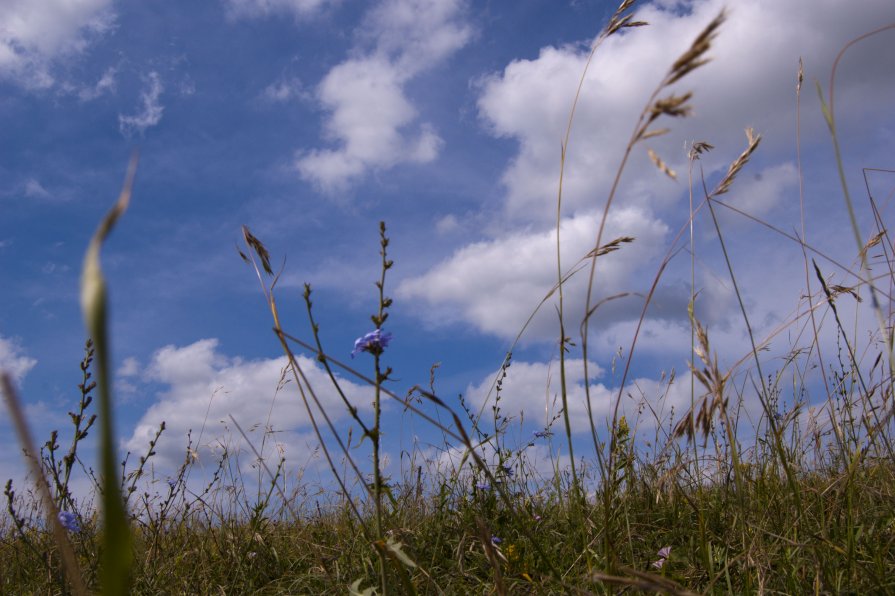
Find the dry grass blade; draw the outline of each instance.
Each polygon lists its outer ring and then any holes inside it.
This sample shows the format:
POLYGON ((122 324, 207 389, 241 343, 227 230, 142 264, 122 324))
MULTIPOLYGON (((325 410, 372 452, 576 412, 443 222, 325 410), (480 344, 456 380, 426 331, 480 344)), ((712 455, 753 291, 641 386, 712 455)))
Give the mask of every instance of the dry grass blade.
POLYGON ((611 241, 588 253, 585 258, 591 258, 597 256, 601 256, 615 251, 620 249, 622 244, 635 242, 635 237, 623 236, 611 241))
POLYGON ((644 591, 668 594, 676 596, 696 596, 696 593, 685 589, 675 582, 667 578, 653 574, 642 572, 634 569, 622 568, 623 572, 628 574, 633 577, 616 576, 600 573, 592 573, 592 579, 605 583, 617 585, 644 591))
POLYGON ((624 0, 619 6, 609 21, 605 29, 605 36, 609 36, 614 34, 624 28, 639 27, 649 25, 644 21, 632 21, 634 13, 623 14, 633 6, 635 0, 624 0))
POLYGON ((751 127, 745 130, 748 143, 746 148, 730 166, 726 175, 712 193, 711 197, 714 197, 728 192, 736 176, 739 172, 748 162, 752 154, 757 148, 761 139, 761 135, 755 135, 754 131, 751 127))
POLYGON ((660 171, 673 180, 677 180, 677 175, 675 171, 670 168, 652 149, 648 149, 647 152, 650 159, 653 163, 660 171))
POLYGON ((887 234, 887 230, 882 230, 873 236, 862 248, 859 255, 862 259, 866 257, 867 252, 872 248, 880 244, 881 240, 887 234))
POLYGON ((716 36, 719 28, 726 18, 726 13, 722 10, 696 38, 689 49, 673 64, 665 85, 673 84, 697 68, 707 63, 709 59, 703 57, 710 48, 712 42, 716 36))
POLYGON ((695 317, 692 301, 688 307, 688 312, 696 338, 694 352, 704 365, 702 369, 698 369, 693 362, 689 366, 693 375, 707 390, 700 403, 699 411, 694 422, 693 416, 695 403, 674 429, 673 435, 676 439, 685 435, 691 439, 695 432, 695 427, 699 426, 704 437, 708 436, 711 430, 715 412, 720 409, 723 413, 726 407, 725 388, 731 372, 721 373, 718 364, 717 357, 712 355, 707 331, 695 317))
POLYGON ((689 158, 692 160, 698 159, 699 156, 712 150, 714 146, 707 142, 703 141, 698 141, 693 144, 689 153, 689 158))
POLYGON ((849 294, 859 303, 863 301, 862 299, 856 291, 856 287, 851 287, 839 285, 832 285, 828 287, 831 291, 829 297, 831 301, 840 295, 845 294, 849 294))
POLYGON ((29 429, 25 419, 21 405, 9 374, 4 371, 0 371, 0 389, 6 398, 7 404, 32 474, 36 480, 38 492, 50 523, 54 537, 61 554, 65 574, 70 583, 72 590, 75 594, 88 594, 87 589, 83 581, 77 559, 65 530, 59 520, 57 508, 50 493, 50 488, 36 456, 37 452, 29 429))
POLYGON ((506 587, 503 580, 503 576, 501 570, 501 564, 499 558, 501 555, 492 542, 492 538, 483 520, 479 519, 476 520, 479 539, 494 573, 494 586, 496 593, 502 595, 507 593, 506 587))
POLYGON ((692 92, 688 92, 682 95, 673 95, 657 100, 650 109, 650 121, 654 120, 663 114, 672 117, 688 117, 692 112, 692 106, 687 103, 692 97, 692 92))
MULTIPOLYGON (((268 251, 261 241, 251 233, 248 227, 244 225, 242 228, 244 237, 246 242, 255 252, 261 261, 264 271, 269 275, 273 275, 273 271, 270 264, 270 256, 268 251)), ((247 261, 247 256, 239 250, 240 255, 244 261, 247 261)))
POLYGON ((660 129, 649 131, 644 130, 644 132, 640 135, 639 140, 644 140, 664 135, 671 131, 667 128, 662 128, 664 129, 660 129))

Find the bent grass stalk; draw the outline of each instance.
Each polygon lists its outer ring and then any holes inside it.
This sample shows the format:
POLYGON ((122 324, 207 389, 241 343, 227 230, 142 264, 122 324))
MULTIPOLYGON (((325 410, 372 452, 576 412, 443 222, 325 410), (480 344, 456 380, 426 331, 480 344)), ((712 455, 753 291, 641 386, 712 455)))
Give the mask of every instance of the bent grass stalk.
POLYGON ((100 574, 102 591, 108 594, 124 594, 129 592, 130 574, 133 561, 133 540, 123 498, 120 489, 121 480, 117 470, 116 460, 117 447, 114 430, 110 370, 110 354, 107 323, 107 291, 99 260, 102 245, 120 217, 125 213, 130 201, 137 164, 136 153, 131 160, 119 199, 100 224, 91 241, 85 256, 81 280, 81 305, 89 336, 93 339, 96 347, 96 367, 98 379, 99 400, 101 495, 104 545, 100 574))

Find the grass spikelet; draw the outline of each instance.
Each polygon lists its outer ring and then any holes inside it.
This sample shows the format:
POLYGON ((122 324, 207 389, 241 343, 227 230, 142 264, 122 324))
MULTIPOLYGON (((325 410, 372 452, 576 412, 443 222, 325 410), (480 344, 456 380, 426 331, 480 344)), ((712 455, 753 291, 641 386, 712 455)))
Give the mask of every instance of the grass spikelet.
POLYGON ((676 181, 677 177, 676 172, 669 167, 652 149, 648 149, 647 152, 649 157, 653 163, 660 171, 671 179, 676 181))
POLYGON ((748 162, 751 156, 758 147, 761 140, 761 135, 755 135, 753 128, 747 128, 745 132, 747 139, 747 147, 731 164, 726 174, 712 193, 712 197, 718 196, 727 193, 733 183, 736 176, 748 162))

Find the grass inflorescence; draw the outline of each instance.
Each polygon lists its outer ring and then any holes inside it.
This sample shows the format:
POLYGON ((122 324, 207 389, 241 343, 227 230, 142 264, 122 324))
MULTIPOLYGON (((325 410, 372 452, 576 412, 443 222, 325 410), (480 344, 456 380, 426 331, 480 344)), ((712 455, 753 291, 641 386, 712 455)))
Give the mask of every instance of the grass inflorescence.
MULTIPOLYGON (((258 478, 248 481, 236 453, 224 447, 200 484, 190 478, 197 452, 190 437, 181 467, 159 476, 151 465, 164 422, 139 460, 117 462, 108 375, 105 290, 98 256, 103 240, 126 208, 133 182, 134 162, 117 205, 101 225, 85 259, 83 301, 88 334, 69 435, 55 431, 39 449, 32 443, 11 378, 3 375, 3 390, 19 432, 34 484, 5 483, 5 516, 0 523, 0 593, 351 593, 355 594, 570 593, 881 593, 895 591, 895 487, 892 310, 893 257, 884 224, 865 242, 855 224, 858 247, 851 270, 824 256, 797 236, 760 222, 799 246, 805 256, 805 308, 768 338, 756 337, 718 215, 722 210, 751 218, 722 200, 760 146, 761 136, 748 129, 746 145, 711 191, 700 174, 700 158, 714 148, 707 141, 690 145, 691 213, 674 244, 689 230, 700 211, 710 220, 742 317, 749 348, 743 359, 727 367, 712 347, 711 330, 697 318, 695 283, 687 314, 691 325, 690 407, 680 412, 659 407, 678 377, 662 373, 659 395, 641 395, 634 410, 621 408, 640 329, 619 356, 624 365, 620 390, 604 424, 592 414, 590 384, 584 383, 592 449, 574 443, 566 375, 567 355, 579 352, 587 375, 591 318, 601 306, 628 293, 598 299, 599 259, 610 259, 637 238, 603 239, 604 225, 630 155, 641 147, 658 170, 672 179, 678 175, 647 142, 669 132, 660 122, 689 116, 694 95, 672 89, 708 61, 713 41, 723 31, 724 13, 709 23, 660 81, 636 122, 605 204, 592 249, 570 268, 561 261, 562 175, 557 200, 557 282, 537 308, 555 299, 558 323, 557 361, 560 388, 545 424, 526 435, 520 421, 504 413, 504 382, 512 370, 514 343, 499 368, 486 407, 477 408, 461 395, 457 409, 437 394, 437 362, 429 372, 429 383, 398 393, 398 377, 387 363, 391 333, 385 328, 393 301, 388 295, 389 239, 385 223, 379 225, 380 270, 371 329, 362 330, 349 363, 332 356, 314 314, 311 285, 302 293, 311 337, 301 338, 287 330, 276 301, 277 272, 265 243, 244 226, 240 255, 257 277, 272 317, 273 339, 289 362, 278 387, 302 402, 331 482, 288 484, 284 456, 272 464, 263 444, 254 445, 235 417, 229 419, 256 456, 258 478), (383 417, 399 413, 432 430, 442 444, 402 448, 399 462, 388 462, 383 445, 383 417), (567 324, 566 283, 586 271, 590 274, 578 338, 567 324), (777 370, 771 370, 761 351, 786 329, 797 339, 777 370), (857 345, 852 316, 868 307, 879 324, 865 345, 857 345), (340 386, 349 378, 371 386, 372 408, 360 408, 340 386), (98 473, 81 458, 82 443, 95 426, 100 435, 98 473), (332 386, 313 387, 297 355, 312 355, 332 386), (350 422, 337 425, 319 395, 336 395, 350 422), (83 474, 95 491, 79 496, 71 490, 72 474, 83 474), (885 275, 868 271, 868 252, 882 249, 885 275), (819 368, 825 395, 818 400, 806 377, 819 368), (756 421, 746 403, 760 403, 756 421)), ((623 2, 593 46, 594 53, 610 35, 647 24, 634 19, 632 0, 623 2)), ((655 290, 676 250, 669 249, 644 300, 642 325, 655 290)), ((580 93, 578 88, 561 149, 564 166, 580 93)), ((832 81, 823 115, 836 142, 832 81)), ((850 215, 857 209, 844 185, 850 215)))

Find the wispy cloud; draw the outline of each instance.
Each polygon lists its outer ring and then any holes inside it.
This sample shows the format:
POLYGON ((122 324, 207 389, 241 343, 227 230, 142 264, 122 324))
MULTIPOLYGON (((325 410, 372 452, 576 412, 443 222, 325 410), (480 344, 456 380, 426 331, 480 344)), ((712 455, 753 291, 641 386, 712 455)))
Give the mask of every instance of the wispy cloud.
POLYGON ((45 199, 49 198, 51 195, 39 181, 33 178, 28 178, 24 184, 24 192, 25 196, 30 198, 45 199))
POLYGON ((232 19, 251 18, 260 18, 280 14, 291 14, 298 19, 307 19, 317 15, 327 8, 340 4, 342 0, 224 0, 228 16, 232 19))
POLYGON ((96 99, 107 93, 114 93, 117 85, 116 83, 117 69, 114 67, 109 67, 103 74, 96 84, 89 86, 82 86, 77 93, 79 98, 83 101, 88 101, 96 99))
POLYGON ((164 109, 160 102, 160 97, 164 88, 159 75, 156 71, 152 71, 146 78, 146 86, 140 96, 140 107, 136 114, 127 116, 119 114, 119 129, 124 136, 128 137, 136 133, 142 135, 146 129, 155 126, 161 121, 164 109))
POLYGON ((8 372, 16 382, 21 382, 30 370, 37 364, 37 360, 26 355, 23 349, 16 339, 0 337, 0 370, 8 372))
POLYGON ((328 114, 324 123, 325 136, 337 147, 304 151, 299 154, 296 165, 301 177, 329 195, 347 191, 370 169, 388 169, 400 163, 429 163, 438 155, 442 141, 431 124, 424 122, 412 128, 419 112, 405 93, 405 85, 422 72, 433 67, 464 46, 472 38, 472 27, 464 21, 465 3, 460 0, 385 0, 370 11, 361 30, 357 55, 332 68, 317 88, 317 99, 328 114))
POLYGON ((270 84, 262 91, 261 96, 264 99, 271 102, 285 102, 296 99, 310 99, 314 96, 305 89, 300 79, 293 77, 291 78, 282 78, 270 84))

